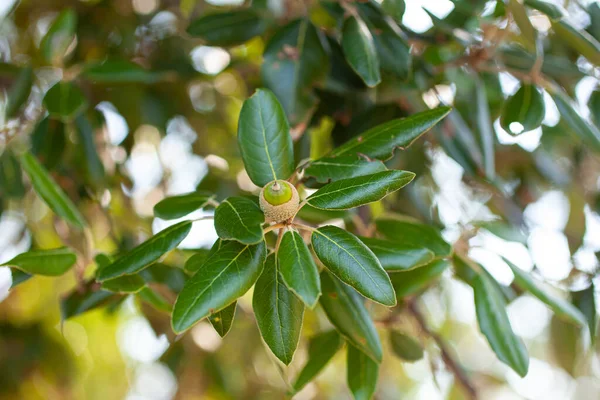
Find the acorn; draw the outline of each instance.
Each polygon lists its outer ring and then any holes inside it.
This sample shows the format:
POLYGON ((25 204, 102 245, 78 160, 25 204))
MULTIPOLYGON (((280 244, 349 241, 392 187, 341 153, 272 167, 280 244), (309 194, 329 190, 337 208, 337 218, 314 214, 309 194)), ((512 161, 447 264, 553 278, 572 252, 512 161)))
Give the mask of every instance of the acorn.
POLYGON ((287 181, 279 180, 275 180, 266 184, 262 189, 260 193, 260 207, 264 213, 266 222, 275 222, 277 223, 285 221, 293 217, 297 212, 299 204, 299 196, 295 187, 287 181))

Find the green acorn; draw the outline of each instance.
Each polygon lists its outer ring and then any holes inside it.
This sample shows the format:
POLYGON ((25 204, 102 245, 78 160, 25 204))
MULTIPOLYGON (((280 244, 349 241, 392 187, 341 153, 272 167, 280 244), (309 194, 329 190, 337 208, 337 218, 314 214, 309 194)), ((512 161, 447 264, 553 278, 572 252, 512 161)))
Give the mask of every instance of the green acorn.
POLYGON ((260 192, 260 207, 265 215, 266 222, 275 222, 277 223, 285 221, 293 217, 297 212, 299 204, 299 196, 296 188, 287 181, 280 180, 276 180, 266 184, 260 192))

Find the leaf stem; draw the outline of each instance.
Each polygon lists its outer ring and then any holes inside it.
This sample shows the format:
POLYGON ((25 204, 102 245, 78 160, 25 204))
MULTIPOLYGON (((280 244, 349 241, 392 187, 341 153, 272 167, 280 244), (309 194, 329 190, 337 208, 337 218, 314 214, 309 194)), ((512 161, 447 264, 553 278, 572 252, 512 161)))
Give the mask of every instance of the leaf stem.
POLYGON ((214 215, 207 215, 194 219, 192 219, 191 222, 195 222, 205 220, 214 219, 214 215))
POLYGON ((312 232, 316 231, 316 228, 310 227, 310 226, 298 223, 292 223, 291 225, 296 228, 298 228, 298 229, 312 232))
POLYGON ((263 229, 263 234, 265 234, 274 230, 284 228, 286 225, 282 223, 278 223, 267 227, 263 229))

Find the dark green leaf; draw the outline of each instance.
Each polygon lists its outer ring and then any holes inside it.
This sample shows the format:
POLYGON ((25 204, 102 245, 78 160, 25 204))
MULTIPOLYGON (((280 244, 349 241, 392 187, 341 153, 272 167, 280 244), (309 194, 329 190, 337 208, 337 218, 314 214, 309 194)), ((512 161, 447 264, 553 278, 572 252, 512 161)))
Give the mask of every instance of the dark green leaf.
POLYGON ((192 225, 192 221, 183 221, 165 229, 153 236, 143 243, 128 252, 109 265, 99 271, 97 278, 99 281, 103 281, 116 278, 125 275, 134 274, 142 270, 158 260, 162 256, 176 247, 186 237, 190 230, 192 225))
POLYGON ((449 265, 448 261, 444 260, 435 260, 429 264, 412 270, 400 272, 395 272, 390 274, 391 281, 396 293, 398 299, 418 293, 427 287, 441 275, 449 265))
POLYGON ((112 292, 121 293, 137 293, 145 287, 145 282, 143 278, 139 275, 126 275, 113 279, 107 280, 102 283, 101 288, 112 292))
POLYGON ((541 92, 535 86, 528 84, 522 84, 516 93, 509 97, 506 102, 500 120, 501 126, 509 133, 513 135, 517 135, 523 132, 527 132, 537 128, 541 125, 546 113, 544 100, 541 92))
POLYGON ((377 126, 336 148, 329 156, 354 155, 360 154, 371 158, 385 160, 392 157, 395 148, 405 149, 423 134, 429 130, 449 113, 451 109, 447 107, 441 107, 434 109, 419 113, 406 118, 396 119, 377 126))
POLYGON ((289 126, 282 108, 273 93, 264 89, 258 89, 253 96, 245 101, 240 114, 238 128, 238 142, 244 163, 249 176, 256 185, 261 187, 272 180, 289 178, 294 170, 294 156, 292 139, 289 133, 289 126))
POLYGON ((186 31, 192 36, 203 39, 208 45, 217 46, 231 46, 241 44, 249 40, 254 37, 262 34, 268 26, 266 18, 249 9, 239 9, 226 12, 206 15, 191 22, 186 31))
MULTIPOLYGON (((486 177, 490 180, 494 179, 495 175, 495 152, 494 148, 495 136, 492 125, 488 100, 486 92, 486 87, 484 82, 479 76, 475 75, 475 96, 477 108, 477 112, 476 116, 478 129, 480 137, 480 141, 482 149, 484 168, 486 177)), ((515 2, 517 0, 510 0, 515 2)))
POLYGON ((552 296, 551 294, 546 291, 526 273, 506 259, 503 259, 513 272, 515 279, 514 283, 523 290, 527 291, 549 306, 554 311, 556 315, 573 323, 579 326, 584 326, 586 322, 584 315, 575 307, 570 303, 560 298, 552 296))
POLYGON ((356 207, 380 200, 389 194, 403 187, 412 181, 415 174, 407 171, 391 170, 374 173, 374 174, 339 180, 326 185, 308 197, 306 201, 310 205, 317 208, 332 210, 342 210, 356 207))
POLYGON ((87 66, 81 75, 86 78, 97 83, 117 84, 122 83, 153 83, 160 79, 160 75, 145 69, 138 64, 125 60, 107 60, 99 64, 87 66))
POLYGON ((598 321, 598 317, 596 309, 596 305, 594 291, 594 284, 592 283, 589 287, 583 290, 572 292, 573 303, 577 308, 585 317, 589 330, 591 342, 595 344, 598 321))
POLYGON ((389 272, 402 271, 410 270, 428 264, 435 258, 435 254, 430 250, 425 247, 408 246, 403 244, 383 239, 360 237, 360 239, 365 245, 371 249, 380 262, 384 269, 389 272))
POLYGON ((451 254, 452 248, 442 237, 439 231, 432 226, 423 224, 415 220, 402 217, 393 217, 389 218, 376 219, 376 230, 392 241, 406 246, 423 247, 427 248, 434 252, 437 257, 445 257, 451 254))
POLYGON ((89 281, 82 290, 80 288, 76 288, 60 301, 61 317, 65 320, 101 306, 106 305, 109 301, 121 298, 122 297, 109 291, 99 289, 93 281, 89 281))
POLYGON ((42 54, 47 62, 60 65, 67 51, 74 39, 77 25, 77 15, 73 9, 67 8, 62 11, 54 20, 50 26, 49 30, 43 38, 40 44, 40 50, 42 54))
POLYGON ((319 183, 324 183, 371 174, 387 170, 384 164, 380 160, 371 161, 355 156, 343 156, 339 157, 326 157, 314 161, 304 170, 305 176, 314 177, 319 183))
POLYGON ((507 5, 520 31, 522 36, 525 40, 528 49, 533 51, 536 47, 536 32, 528 16, 525 8, 519 0, 509 0, 507 5))
POLYGON ((529 357, 526 349, 522 341, 513 333, 506 311, 507 306, 502 294, 490 280, 491 278, 486 274, 478 274, 474 279, 473 284, 474 290, 476 311, 480 329, 488 341, 492 349, 496 354, 500 360, 509 366, 523 378, 527 373, 529 364, 529 357))
POLYGON ((200 249, 195 251, 197 252, 189 258, 186 262, 184 266, 184 270, 189 272, 194 273, 201 267, 206 260, 210 253, 209 249, 200 249))
POLYGON ((281 103, 292 124, 296 124, 308 119, 308 113, 316 106, 317 99, 310 89, 324 81, 329 71, 329 59, 327 50, 325 46, 326 42, 321 33, 308 19, 301 19, 290 22, 275 33, 268 43, 264 52, 261 73, 262 80, 266 86, 273 91, 281 103))
POLYGON ((376 86, 381 80, 379 69, 380 68, 379 61, 372 35, 363 21, 355 16, 350 16, 344 23, 342 31, 342 46, 344 53, 346 59, 354 71, 360 76, 367 86, 372 87, 376 86))
POLYGON ((310 223, 320 224, 333 219, 347 219, 351 215, 349 211, 345 210, 338 211, 318 209, 309 205, 304 205, 299 211, 297 215, 299 218, 310 223))
POLYGON ((157 292, 148 287, 144 287, 135 295, 145 302, 149 304, 154 308, 159 311, 167 313, 171 313, 173 307, 164 297, 157 292))
POLYGON ((20 157, 20 161, 22 166, 29 178, 36 192, 55 213, 75 227, 82 228, 87 224, 84 219, 75 206, 63 191, 54 181, 45 169, 41 166, 37 160, 31 153, 27 152, 20 157))
POLYGON ((293 292, 310 308, 314 307, 321 293, 320 286, 319 272, 311 254, 300 234, 294 231, 287 231, 283 237, 277 254, 279 266, 279 271, 287 287, 293 292))
POLYGON ((588 103, 588 107, 590 111, 591 116, 596 125, 596 126, 600 126, 600 90, 595 90, 595 91, 591 93, 588 103))
POLYGON ((140 272, 139 275, 143 278, 146 283, 156 283, 164 285, 175 293, 179 293, 182 289, 187 279, 187 274, 180 268, 171 266, 161 263, 154 263, 140 272))
POLYGON ((25 192, 21 167, 17 158, 11 149, 5 148, 3 152, 0 156, 0 195, 6 199, 9 198, 21 198, 25 192))
POLYGON ((38 250, 26 252, 18 255, 12 259, 0 265, 5 266, 12 266, 30 274, 49 276, 59 276, 65 273, 75 264, 77 257, 69 248, 59 248, 50 250, 38 250))
POLYGON ((310 339, 308 353, 308 360, 293 385, 294 390, 298 392, 308 383, 313 380, 330 361, 344 343, 341 337, 335 330, 331 330, 317 334, 310 339))
POLYGON ((67 142, 67 137, 65 124, 57 120, 53 120, 49 117, 46 117, 39 122, 31 135, 31 152, 42 164, 46 169, 50 171, 56 168, 62 159, 67 142))
POLYGON ((586 58, 588 61, 596 66, 600 66, 600 43, 595 38, 585 31, 580 29, 576 29, 563 19, 559 21, 552 21, 552 28, 559 38, 560 38, 577 52, 586 58))
POLYGON ((384 11, 398 23, 402 23, 402 18, 406 9, 405 0, 383 0, 381 4, 384 11))
POLYGON ((222 244, 219 249, 212 253, 192 278, 187 281, 185 286, 178 297, 173 310, 172 319, 173 331, 180 333, 188 329, 200 320, 228 306, 245 293, 255 282, 261 273, 266 255, 266 246, 264 241, 255 246, 244 245, 234 241, 229 241, 222 244))
POLYGON ((424 353, 420 342, 413 337, 396 330, 392 330, 390 333, 390 343, 394 354, 403 360, 410 362, 418 361, 423 358, 424 353))
POLYGON ((397 302, 389 277, 371 250, 354 235, 340 228, 328 225, 314 231, 311 238, 313 248, 318 258, 328 269, 345 283, 351 286, 366 297, 387 306, 394 306, 397 302))
POLYGON ((347 383, 352 393, 355 400, 367 400, 371 399, 375 391, 379 373, 379 364, 371 359, 361 351, 349 344, 347 348, 347 383))
POLYGON ((524 4, 541 12, 547 15, 551 19, 555 20, 559 20, 565 15, 565 10, 557 5, 545 1, 537 0, 524 0, 524 4))
POLYGON ((11 87, 7 94, 7 98, 5 112, 6 117, 9 118, 15 117, 29 97, 33 83, 34 75, 31 67, 27 67, 20 69, 15 81, 11 87))
POLYGON ((275 255, 271 254, 266 260, 264 269, 255 286, 253 298, 253 307, 258 327, 265 342, 276 357, 287 366, 292 360, 299 340, 304 311, 304 305, 286 286, 278 269, 275 255))
POLYGON ((375 361, 381 362, 382 358, 382 349, 380 340, 377 331, 371 318, 364 304, 364 299, 351 288, 340 281, 325 270, 321 274, 322 289, 323 293, 320 299, 320 303, 332 324, 348 341, 375 361))
POLYGON ((231 328, 234 318, 236 310, 237 301, 231 304, 225 308, 209 316, 209 321, 213 327, 222 338, 228 333, 231 328))
POLYGON ((85 161, 85 168, 90 181, 96 184, 104 178, 104 167, 100 158, 96 147, 94 129, 87 117, 84 115, 80 115, 75 120, 75 125, 82 151, 82 154, 85 161))
POLYGON ((550 93, 557 107, 562 118, 573 131, 577 135, 588 145, 592 147, 593 150, 600 151, 600 130, 595 126, 589 123, 579 115, 575 104, 561 89, 558 88, 550 93))
POLYGON ((11 289, 33 277, 34 276, 17 269, 11 269, 12 280, 11 289))
POLYGON ((167 197, 157 203, 154 207, 154 214, 158 217, 167 220, 181 218, 197 210, 205 207, 213 196, 206 193, 192 192, 190 193, 168 197, 167 197))
POLYGON ((256 201, 246 197, 230 197, 225 200, 216 208, 214 218, 215 228, 219 237, 224 240, 236 240, 245 244, 255 244, 263 240, 263 232, 262 225, 265 221, 265 217, 256 201))
POLYGON ((73 119, 87 107, 87 100, 79 88, 73 82, 61 82, 63 81, 57 83, 48 90, 43 99, 43 103, 52 117, 60 119, 64 121, 69 121, 73 119))

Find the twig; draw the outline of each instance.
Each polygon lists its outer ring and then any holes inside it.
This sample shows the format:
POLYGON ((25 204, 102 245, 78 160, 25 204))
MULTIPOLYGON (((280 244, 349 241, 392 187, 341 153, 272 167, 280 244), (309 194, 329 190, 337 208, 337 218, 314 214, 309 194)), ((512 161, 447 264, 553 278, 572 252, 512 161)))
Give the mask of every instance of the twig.
POLYGON ((296 228, 302 230, 313 232, 316 231, 316 228, 310 227, 310 226, 298 223, 292 223, 291 225, 296 228))
POLYGON ((408 309, 418 323, 422 331, 433 339, 439 347, 444 362, 448 368, 453 374, 458 382, 463 388, 470 399, 477 400, 478 398, 477 391, 473 384, 469 380, 464 370, 453 357, 443 339, 429 328, 424 317, 418 308, 415 300, 411 300, 407 302, 408 309))
POLYGON ((267 227, 263 229, 263 234, 265 234, 274 230, 284 228, 286 225, 282 223, 278 223, 267 227))

